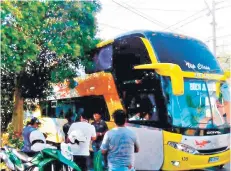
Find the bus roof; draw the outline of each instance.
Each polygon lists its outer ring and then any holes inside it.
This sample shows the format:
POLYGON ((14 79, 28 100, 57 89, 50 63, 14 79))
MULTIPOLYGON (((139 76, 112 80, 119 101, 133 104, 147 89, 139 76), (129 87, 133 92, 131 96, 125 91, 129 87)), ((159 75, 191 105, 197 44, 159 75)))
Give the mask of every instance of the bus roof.
POLYGON ((103 41, 98 44, 97 43, 97 48, 100 48, 108 45, 112 43, 116 40, 120 39, 124 37, 134 36, 135 35, 143 37, 148 38, 150 34, 160 35, 164 36, 177 37, 188 39, 189 39, 201 42, 201 40, 188 36, 182 34, 167 32, 156 31, 146 30, 135 30, 133 31, 127 32, 117 36, 113 39, 108 39, 110 40, 103 41))
POLYGON ((132 37, 141 37, 147 39, 155 52, 155 59, 160 63, 172 63, 176 64, 180 66, 182 70, 186 71, 211 73, 224 74, 216 58, 209 49, 207 45, 201 41, 197 39, 187 36, 175 33, 165 32, 146 30, 137 30, 122 34, 118 36, 113 40, 102 42, 98 48, 101 48, 109 45, 118 40, 121 40, 132 37))
POLYGON ((180 37, 189 39, 193 39, 199 41, 201 40, 196 39, 192 37, 191 37, 181 34, 169 32, 154 31, 148 30, 133 30, 135 31, 128 32, 120 35, 115 38, 115 40, 120 38, 123 37, 129 36, 132 35, 139 35, 139 34, 145 37, 149 37, 148 36, 150 33, 158 35, 167 36, 180 37))

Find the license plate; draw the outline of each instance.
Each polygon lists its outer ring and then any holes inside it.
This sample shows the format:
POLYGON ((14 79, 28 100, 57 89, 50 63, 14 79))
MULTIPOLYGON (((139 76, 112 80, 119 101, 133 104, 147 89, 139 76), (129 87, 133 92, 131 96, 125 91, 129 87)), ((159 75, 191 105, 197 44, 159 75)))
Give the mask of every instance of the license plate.
POLYGON ((217 162, 219 159, 219 157, 210 157, 209 159, 209 163, 217 162))

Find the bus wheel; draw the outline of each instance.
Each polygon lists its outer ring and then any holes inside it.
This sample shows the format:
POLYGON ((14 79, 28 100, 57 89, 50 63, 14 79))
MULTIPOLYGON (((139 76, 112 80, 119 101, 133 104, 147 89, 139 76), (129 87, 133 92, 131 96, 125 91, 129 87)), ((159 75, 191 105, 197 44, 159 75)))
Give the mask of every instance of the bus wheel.
POLYGON ((214 167, 217 169, 223 169, 224 167, 224 165, 219 165, 214 167))
POLYGON ((218 167, 219 169, 223 169, 224 167, 224 165, 219 165, 218 167))

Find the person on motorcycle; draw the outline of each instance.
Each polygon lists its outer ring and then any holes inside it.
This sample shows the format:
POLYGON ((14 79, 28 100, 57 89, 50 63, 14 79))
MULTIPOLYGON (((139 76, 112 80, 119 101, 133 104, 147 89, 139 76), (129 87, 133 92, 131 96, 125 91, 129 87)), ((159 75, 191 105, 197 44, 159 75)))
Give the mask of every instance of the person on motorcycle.
POLYGON ((22 133, 23 137, 24 145, 22 149, 22 153, 23 152, 27 154, 29 155, 27 156, 32 156, 34 155, 34 151, 31 150, 31 147, 32 145, 30 141, 30 136, 31 132, 32 132, 38 129, 38 128, 41 123, 38 118, 34 117, 35 118, 32 118, 25 128, 24 128, 22 133))

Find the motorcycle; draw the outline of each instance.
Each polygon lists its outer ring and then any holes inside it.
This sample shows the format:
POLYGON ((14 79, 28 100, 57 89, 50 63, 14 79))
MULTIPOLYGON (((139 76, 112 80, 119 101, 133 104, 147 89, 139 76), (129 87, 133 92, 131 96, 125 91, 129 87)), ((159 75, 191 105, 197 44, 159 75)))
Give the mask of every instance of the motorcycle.
MULTIPOLYGON (((57 149, 57 147, 47 144, 40 140, 36 140, 33 144, 31 148, 32 150, 36 152, 34 156, 30 157, 26 154, 22 152, 20 152, 13 148, 8 146, 3 146, 5 147, 1 149, 0 154, 0 159, 4 161, 6 165, 10 170, 23 171, 71 171, 75 170, 77 171, 81 171, 77 164, 73 162, 73 155, 71 152, 69 144, 63 143, 62 142, 60 147, 61 151, 57 149)), ((34 132, 32 133, 37 136, 40 133, 32 131, 34 132)))
POLYGON ((71 153, 69 152, 68 145, 62 142, 61 147, 61 151, 57 149, 53 148, 46 148, 34 155, 36 156, 30 157, 22 152, 20 152, 13 148, 6 146, 4 146, 4 150, 1 150, 0 154, 0 158, 4 161, 6 165, 10 170, 23 171, 73 171, 71 170, 81 171, 81 169, 72 161, 73 157, 71 153))

